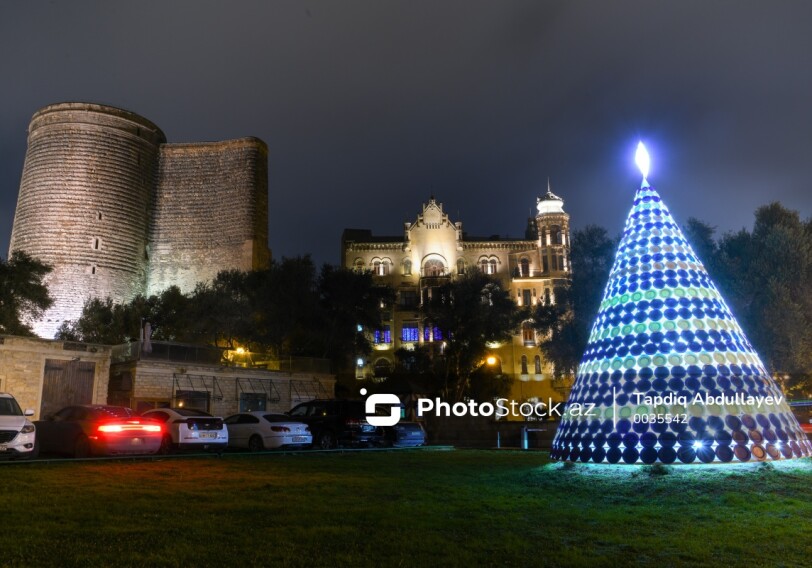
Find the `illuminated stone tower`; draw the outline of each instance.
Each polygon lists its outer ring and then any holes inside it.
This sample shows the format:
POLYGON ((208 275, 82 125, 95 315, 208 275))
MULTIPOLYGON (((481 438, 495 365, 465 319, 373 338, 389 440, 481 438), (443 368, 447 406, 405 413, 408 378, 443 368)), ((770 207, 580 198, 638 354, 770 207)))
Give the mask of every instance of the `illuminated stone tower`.
POLYGON ((162 131, 149 120, 122 109, 90 103, 62 103, 45 107, 32 117, 9 253, 22 250, 54 267, 46 279, 54 304, 32 328, 41 337, 52 337, 63 321, 78 318, 86 299, 110 297, 116 303, 128 302, 138 294, 154 294, 174 284, 186 292, 225 269, 250 270, 268 265, 270 254, 267 243, 267 145, 256 137, 208 143, 168 144, 162 131))
POLYGON ((646 182, 648 156, 642 146, 638 153, 645 180, 636 194, 591 334, 562 420, 553 443, 553 459, 601 463, 700 463, 782 459, 812 455, 812 447, 790 410, 783 396, 657 192, 646 182))
POLYGON ((117 302, 127 301, 145 290, 148 268, 147 247, 150 199, 158 163, 160 146, 166 140, 162 131, 151 122, 131 112, 95 104, 63 103, 46 107, 35 114, 30 123, 28 145, 9 251, 23 250, 54 267, 45 280, 55 304, 33 328, 42 337, 52 337, 63 320, 78 317, 87 297, 110 297, 117 302))

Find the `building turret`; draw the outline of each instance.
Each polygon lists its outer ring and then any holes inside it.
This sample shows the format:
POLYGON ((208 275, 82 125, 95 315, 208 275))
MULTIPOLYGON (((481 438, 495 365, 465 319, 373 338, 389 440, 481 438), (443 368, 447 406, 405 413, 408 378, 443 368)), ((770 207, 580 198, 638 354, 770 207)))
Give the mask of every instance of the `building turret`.
POLYGON ((537 208, 536 223, 539 247, 542 265, 542 274, 546 276, 566 278, 570 270, 569 258, 570 242, 569 216, 563 209, 563 199, 552 193, 548 180, 548 192, 542 197, 537 198, 537 208))

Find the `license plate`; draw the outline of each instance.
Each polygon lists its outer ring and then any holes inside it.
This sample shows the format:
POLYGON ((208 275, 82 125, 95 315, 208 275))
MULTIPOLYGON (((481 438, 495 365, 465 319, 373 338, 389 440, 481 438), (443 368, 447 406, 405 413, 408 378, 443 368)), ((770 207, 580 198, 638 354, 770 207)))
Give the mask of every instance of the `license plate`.
POLYGON ((214 432, 200 432, 199 437, 202 438, 209 439, 213 439, 217 437, 217 434, 214 432))
POLYGON ((308 438, 304 436, 293 436, 293 442, 299 442, 303 443, 308 441, 308 438))
POLYGON ((133 445, 134 446, 143 444, 143 439, 141 438, 132 438, 131 441, 131 445, 133 445))

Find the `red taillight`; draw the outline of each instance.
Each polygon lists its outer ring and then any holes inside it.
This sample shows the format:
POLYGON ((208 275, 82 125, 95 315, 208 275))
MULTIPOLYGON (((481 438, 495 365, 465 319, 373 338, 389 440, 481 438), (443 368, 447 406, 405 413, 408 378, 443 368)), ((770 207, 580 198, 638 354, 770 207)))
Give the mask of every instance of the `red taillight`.
POLYGON ((290 428, 283 426, 271 426, 271 430, 274 432, 290 432, 290 428))
POLYGON ((101 433, 120 433, 125 431, 134 432, 132 431, 153 432, 162 432, 161 424, 154 424, 150 423, 144 424, 137 420, 133 420, 125 423, 120 423, 102 424, 96 429, 101 433))

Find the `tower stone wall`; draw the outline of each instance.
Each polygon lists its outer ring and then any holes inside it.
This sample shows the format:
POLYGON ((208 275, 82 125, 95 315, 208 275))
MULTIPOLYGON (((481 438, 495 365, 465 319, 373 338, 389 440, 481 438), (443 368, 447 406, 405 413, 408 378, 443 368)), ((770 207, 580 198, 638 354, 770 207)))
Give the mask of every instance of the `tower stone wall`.
POLYGON ((175 283, 187 292, 199 281, 207 280, 223 269, 248 270, 266 265, 270 258, 267 243, 267 147, 261 140, 250 138, 224 142, 168 145, 164 134, 154 123, 129 111, 103 105, 71 102, 49 105, 32 117, 9 253, 22 250, 53 267, 45 282, 55 303, 38 322, 31 322, 37 335, 52 338, 63 321, 78 318, 86 299, 111 297, 117 303, 129 301, 138 294, 155 293, 175 283))
POLYGON ((221 270, 266 266, 270 258, 267 243, 267 145, 255 137, 222 142, 189 144, 167 144, 162 147, 155 196, 152 206, 152 224, 149 237, 150 251, 149 294, 155 294, 172 285, 177 285, 185 292, 191 291, 198 282, 210 280, 221 270))

